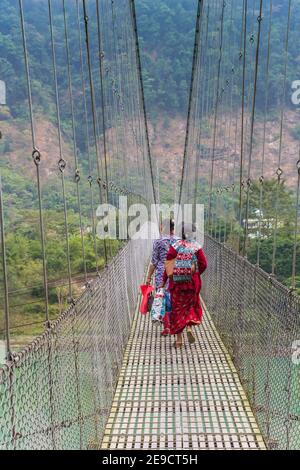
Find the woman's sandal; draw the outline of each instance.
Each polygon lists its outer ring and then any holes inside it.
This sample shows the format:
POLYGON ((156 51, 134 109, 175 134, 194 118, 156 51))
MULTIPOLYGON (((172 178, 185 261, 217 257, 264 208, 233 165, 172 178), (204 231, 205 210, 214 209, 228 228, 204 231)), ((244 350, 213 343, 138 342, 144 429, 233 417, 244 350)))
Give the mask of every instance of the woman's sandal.
POLYGON ((191 329, 188 329, 187 331, 187 335, 189 343, 191 344, 195 343, 196 340, 191 329))
POLYGON ((161 332, 161 336, 169 336, 170 334, 170 330, 169 328, 166 328, 161 332))
POLYGON ((182 340, 178 341, 176 340, 173 345, 174 347, 174 348, 178 349, 182 348, 183 344, 183 341, 182 340))

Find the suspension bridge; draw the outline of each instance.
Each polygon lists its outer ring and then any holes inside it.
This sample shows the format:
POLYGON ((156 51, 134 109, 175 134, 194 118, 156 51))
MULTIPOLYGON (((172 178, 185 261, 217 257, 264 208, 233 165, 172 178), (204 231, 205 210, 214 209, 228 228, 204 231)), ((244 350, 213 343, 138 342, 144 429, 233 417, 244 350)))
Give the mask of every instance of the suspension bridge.
MULTIPOLYGON (((27 0, 19 0, 13 3, 19 20, 11 27, 21 49, 20 94, 16 97, 26 119, 22 133, 21 167, 29 170, 32 187, 21 214, 15 212, 5 173, 2 177, 0 195, 3 316, 0 329, 5 347, 5 359, 0 370, 0 449, 300 449, 300 365, 296 347, 300 339, 300 302, 296 287, 299 273, 299 193, 300 183, 299 144, 287 145, 288 126, 294 112, 288 96, 294 60, 292 50, 299 29, 292 16, 300 2, 287 0, 284 8, 278 0, 198 0, 186 136, 181 178, 178 183, 179 203, 205 203, 205 250, 209 267, 203 278, 202 301, 204 308, 204 323, 195 330, 196 343, 175 351, 170 338, 161 338, 159 328, 139 314, 139 285, 143 282, 152 246, 151 240, 114 241, 97 239, 97 206, 104 203, 115 205, 121 218, 119 196, 126 196, 130 204, 142 203, 148 208, 158 201, 146 111, 135 5, 134 0, 44 1, 48 30, 41 26, 38 37, 32 34, 27 0), (14 283, 11 241, 20 231, 33 241, 36 264, 32 281, 25 279, 21 286, 14 283), (43 317, 20 316, 14 298, 30 288, 38 298, 38 311, 43 317), (41 137, 43 92, 53 98, 48 140, 41 137), (53 298, 58 281, 66 287, 68 305, 58 313, 53 298), (282 280, 278 256, 283 247, 290 276, 288 285, 282 280), (16 348, 16 336, 37 327, 37 335, 20 348, 16 348), (35 41, 46 38, 38 64, 34 55, 35 41), (53 268, 53 250, 59 250, 59 268, 53 268), (288 208, 282 187, 285 181, 289 183, 288 208), (36 83, 39 73, 45 82, 42 94, 36 83), (282 245, 282 231, 288 235, 287 247, 282 245), (271 246, 266 265, 264 247, 271 246), (81 260, 75 263, 74 249, 81 260), (53 236, 58 225, 60 237, 53 236), (275 97, 274 70, 277 76, 275 97), (55 220, 50 218, 54 206, 55 220)), ((1 139, 5 140, 10 130, 1 120, 1 139)))

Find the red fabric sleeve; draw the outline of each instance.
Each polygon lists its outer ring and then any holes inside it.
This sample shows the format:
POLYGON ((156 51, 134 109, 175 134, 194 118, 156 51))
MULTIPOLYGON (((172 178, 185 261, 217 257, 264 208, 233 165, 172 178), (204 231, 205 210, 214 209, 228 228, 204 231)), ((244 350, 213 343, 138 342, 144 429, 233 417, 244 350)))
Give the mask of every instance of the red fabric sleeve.
POLYGON ((171 260, 177 257, 177 251, 171 246, 170 245, 169 251, 168 251, 166 259, 169 260, 171 260))
POLYGON ((207 268, 207 262, 206 258, 202 249, 199 249, 196 254, 198 262, 198 267, 200 276, 207 268))

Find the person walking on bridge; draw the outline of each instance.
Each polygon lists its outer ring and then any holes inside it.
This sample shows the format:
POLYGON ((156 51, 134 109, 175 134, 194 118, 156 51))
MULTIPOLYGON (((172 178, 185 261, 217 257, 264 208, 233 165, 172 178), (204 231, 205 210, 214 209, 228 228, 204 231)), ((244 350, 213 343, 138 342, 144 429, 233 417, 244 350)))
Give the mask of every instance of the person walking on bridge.
POLYGON ((178 335, 174 344, 176 348, 182 347, 183 343, 182 333, 186 328, 189 344, 195 343, 195 338, 192 331, 192 325, 200 325, 202 318, 202 307, 200 302, 201 280, 201 276, 207 267, 207 262, 203 251, 200 245, 194 238, 194 226, 191 224, 184 224, 182 230, 182 238, 172 243, 166 257, 165 268, 162 283, 160 287, 164 287, 169 280, 168 288, 171 294, 171 301, 172 309, 170 317, 170 335, 178 335))
MULTIPOLYGON (((161 284, 163 279, 164 269, 164 264, 171 244, 179 238, 174 236, 174 227, 175 225, 173 219, 164 219, 160 226, 160 238, 154 241, 150 267, 149 268, 147 279, 147 285, 151 284, 152 277, 155 272, 155 289, 158 290, 161 284)), ((169 317, 168 312, 163 319, 164 329, 162 332, 162 335, 169 335, 169 317)))

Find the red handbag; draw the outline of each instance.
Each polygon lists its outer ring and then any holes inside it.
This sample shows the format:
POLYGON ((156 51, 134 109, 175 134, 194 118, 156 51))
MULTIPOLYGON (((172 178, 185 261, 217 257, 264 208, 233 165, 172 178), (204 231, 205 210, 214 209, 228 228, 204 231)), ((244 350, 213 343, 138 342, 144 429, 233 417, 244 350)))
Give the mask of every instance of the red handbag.
POLYGON ((142 300, 140 306, 140 313, 146 315, 149 311, 150 302, 149 301, 153 291, 155 290, 153 286, 149 285, 141 285, 140 287, 142 294, 142 300))

